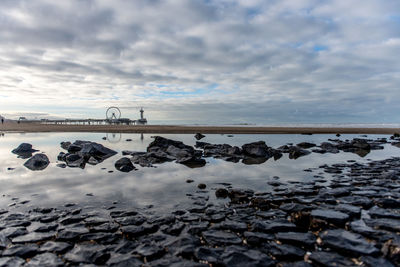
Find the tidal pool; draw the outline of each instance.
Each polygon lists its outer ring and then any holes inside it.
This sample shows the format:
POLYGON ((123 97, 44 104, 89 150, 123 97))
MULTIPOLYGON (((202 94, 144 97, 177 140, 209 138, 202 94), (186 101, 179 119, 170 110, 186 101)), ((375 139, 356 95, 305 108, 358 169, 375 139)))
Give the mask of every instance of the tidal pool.
MULTIPOLYGON (((273 188, 267 183, 278 178, 280 182, 298 181, 305 182, 315 180, 314 175, 322 174, 329 181, 331 175, 318 170, 318 166, 325 164, 345 163, 349 160, 355 160, 362 163, 371 160, 379 160, 400 156, 400 149, 385 143, 383 150, 374 150, 363 157, 353 153, 323 154, 313 153, 295 160, 289 159, 287 154, 277 161, 270 159, 260 164, 247 165, 241 162, 235 163, 213 158, 206 158, 207 164, 200 168, 192 168, 172 162, 157 165, 153 168, 136 166, 138 170, 127 173, 120 172, 114 168, 115 162, 122 157, 122 150, 145 151, 152 139, 150 134, 70 133, 7 133, 0 137, 0 207, 17 206, 28 208, 32 206, 56 206, 71 202, 81 205, 106 205, 141 206, 152 205, 161 210, 167 211, 176 205, 187 202, 187 193, 196 192, 198 183, 204 183, 210 191, 210 198, 214 198, 213 190, 219 187, 219 183, 229 183, 235 188, 247 188, 257 191, 269 191, 273 188), (57 156, 63 149, 59 146, 62 141, 86 140, 99 143, 119 153, 96 165, 88 165, 84 168, 57 168, 57 156), (32 144, 34 148, 47 155, 50 160, 50 165, 42 171, 32 171, 23 166, 25 160, 10 152, 23 142, 32 144), (188 178, 195 181, 187 184, 188 178), (312 168, 313 172, 303 171, 312 168)), ((240 146, 246 143, 262 140, 274 148, 290 143, 309 142, 317 144, 336 138, 343 140, 363 137, 359 135, 343 135, 339 138, 334 135, 283 135, 273 134, 251 135, 228 135, 210 134, 200 141, 218 144, 227 144, 240 146)), ((196 141, 193 134, 164 134, 160 136, 179 141, 194 147, 196 141)), ((373 139, 390 136, 377 135, 370 135, 367 137, 373 139)))

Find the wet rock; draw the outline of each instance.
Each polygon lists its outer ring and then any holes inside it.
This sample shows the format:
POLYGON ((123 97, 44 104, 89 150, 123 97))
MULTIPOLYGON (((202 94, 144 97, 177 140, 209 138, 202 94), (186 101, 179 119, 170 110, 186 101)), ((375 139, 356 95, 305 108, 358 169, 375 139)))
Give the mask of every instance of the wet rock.
POLYGON ((122 234, 116 233, 109 233, 100 232, 96 233, 89 233, 81 235, 80 238, 81 241, 89 241, 93 242, 93 241, 99 244, 109 244, 113 243, 119 239, 121 235, 122 234))
POLYGON ((297 246, 302 246, 310 248, 313 248, 316 241, 316 237, 312 234, 308 232, 309 233, 289 232, 280 232, 275 235, 276 239, 280 240, 279 241, 297 246))
POLYGON ((209 230, 202 233, 202 236, 207 243, 212 246, 231 245, 238 245, 242 243, 242 239, 240 238, 235 234, 227 232, 214 230, 209 230))
POLYGON ((187 232, 193 235, 197 235, 208 229, 209 222, 199 222, 197 223, 193 223, 189 225, 187 232))
POLYGON ((142 224, 144 225, 136 226, 127 226, 121 227, 121 230, 123 234, 130 238, 133 238, 156 232, 158 230, 158 226, 156 225, 142 224))
POLYGON ((381 229, 396 232, 400 232, 400 220, 391 219, 385 218, 380 218, 378 219, 366 219, 364 220, 367 225, 376 229, 381 229))
POLYGON ((274 240, 274 235, 270 234, 267 234, 259 232, 244 232, 243 236, 245 237, 247 244, 254 246, 259 246, 262 244, 266 243, 266 242, 274 240))
POLYGON ((223 262, 225 266, 245 267, 256 266, 275 266, 275 261, 265 254, 257 250, 253 250, 251 249, 247 250, 239 247, 232 246, 227 248, 221 256, 223 262))
POLYGON ((400 213, 398 210, 388 209, 384 209, 375 206, 368 210, 368 214, 373 218, 387 218, 396 219, 400 219, 400 213))
POLYGON ((302 143, 299 143, 295 146, 305 149, 311 148, 316 146, 316 144, 307 142, 300 142, 302 143))
POLYGON ((305 251, 297 247, 289 245, 283 244, 272 243, 268 248, 269 252, 276 258, 282 260, 298 260, 304 258, 305 252, 305 251))
POLYGON ((170 225, 166 225, 161 229, 163 233, 165 233, 171 235, 179 235, 185 227, 186 226, 185 224, 181 222, 177 222, 177 223, 170 225))
POLYGON ((144 263, 136 257, 136 256, 128 254, 113 254, 109 260, 107 261, 106 265, 112 267, 125 267, 136 266, 140 266, 144 263))
POLYGON ((134 225, 138 226, 142 224, 146 221, 146 219, 145 217, 140 215, 135 215, 137 216, 119 217, 114 220, 121 225, 123 226, 134 225))
POLYGON ((109 223, 105 223, 98 225, 97 224, 93 226, 90 227, 90 231, 93 232, 115 232, 119 227, 118 223, 110 222, 109 223))
POLYGON ((39 153, 40 154, 36 154, 26 161, 24 164, 25 167, 33 171, 43 170, 48 166, 50 162, 48 158, 45 154, 39 153))
POLYGON ((34 149, 33 149, 31 144, 27 143, 21 143, 18 147, 12 150, 12 153, 16 154, 20 157, 24 159, 29 158, 31 157, 33 153, 39 151, 34 149))
POLYGON ((8 238, 12 238, 27 234, 28 232, 25 227, 7 227, 7 228, 1 231, 0 234, 5 237, 8 238))
POLYGON ((110 254, 107 251, 106 247, 98 245, 87 244, 83 244, 81 245, 75 245, 73 249, 67 253, 64 257, 67 261, 78 264, 87 263, 91 263, 99 265, 101 264, 105 264, 108 260, 110 258, 110 254))
POLYGON ((24 266, 28 267, 32 267, 36 266, 41 267, 52 267, 65 266, 64 262, 56 255, 52 253, 46 252, 48 253, 45 253, 37 255, 34 257, 25 265, 24 266))
POLYGON ((266 157, 268 154, 268 150, 269 148, 264 141, 259 141, 257 142, 250 143, 248 144, 244 144, 242 147, 243 153, 249 156, 254 157, 266 157))
POLYGON ((180 256, 184 258, 188 258, 189 259, 193 257, 195 252, 195 249, 200 246, 200 242, 199 238, 186 234, 182 234, 182 235, 164 243, 163 245, 167 248, 168 248, 169 253, 173 254, 175 256, 180 256))
POLYGON ((295 232, 299 231, 299 230, 296 225, 286 220, 278 219, 279 220, 267 221, 256 221, 252 223, 251 228, 254 231, 264 232, 268 233, 285 232, 291 232, 291 231, 295 232))
POLYGON ((224 249, 220 248, 212 248, 204 247, 200 247, 196 249, 194 254, 197 259, 200 260, 205 261, 212 264, 216 264, 221 262, 221 255, 224 251, 224 249))
POLYGON ((212 229, 229 230, 233 232, 242 232, 247 231, 248 228, 246 223, 229 220, 226 220, 222 222, 213 226, 212 229))
POLYGON ((34 243, 50 239, 54 237, 55 236, 55 232, 48 232, 44 233, 30 232, 32 233, 27 233, 29 234, 19 236, 12 239, 12 242, 16 244, 21 243, 34 243))
POLYGON ((197 188, 198 186, 198 188, 203 190, 204 189, 206 188, 206 184, 203 183, 199 183, 201 184, 198 184, 197 188))
POLYGON ((41 252, 53 252, 59 254, 63 254, 67 251, 73 247, 71 244, 64 242, 60 242, 48 241, 42 245, 41 246, 39 250, 41 252))
POLYGON ((143 258, 144 258, 148 261, 153 261, 151 260, 157 259, 161 257, 165 254, 165 251, 163 247, 159 246, 154 243, 144 243, 146 244, 139 245, 134 251, 134 253, 139 255, 143 258))
POLYGON ((374 236, 377 232, 372 228, 366 225, 364 221, 362 220, 358 220, 350 223, 350 229, 354 232, 362 235, 368 237, 374 236))
POLYGON ((336 253, 332 252, 317 251, 312 253, 309 258, 312 262, 314 264, 317 266, 321 266, 334 267, 338 266, 349 267, 354 267, 355 263, 349 259, 342 256, 336 253))
POLYGON ((68 150, 68 149, 71 144, 71 142, 67 141, 63 142, 60 143, 61 147, 62 148, 66 150, 68 150))
POLYGON ((228 190, 227 190, 223 188, 220 188, 216 190, 215 193, 216 197, 219 198, 224 198, 228 197, 228 190))
POLYGON ((115 163, 115 168, 120 171, 123 172, 129 172, 136 169, 129 158, 125 157, 124 157, 120 159, 115 163))
POLYGON ((85 234, 89 232, 89 231, 87 228, 83 227, 68 227, 68 228, 60 230, 57 234, 57 235, 56 239, 59 241, 77 241, 79 240, 79 236, 85 234))
POLYGON ((77 223, 82 221, 87 217, 83 216, 70 216, 66 217, 60 220, 60 223, 64 225, 67 225, 77 223))
POLYGON ((377 258, 369 256, 362 256, 360 260, 362 261, 365 266, 370 267, 382 266, 383 267, 393 267, 396 265, 394 265, 390 262, 384 258, 377 258))
POLYGON ((311 152, 296 146, 291 146, 289 149, 289 158, 292 159, 296 159, 300 157, 305 156, 311 153, 311 152))
POLYGON ((378 255, 379 251, 374 245, 368 242, 360 235, 352 233, 345 230, 338 229, 334 230, 328 230, 322 233, 321 237, 324 245, 344 254, 357 255, 378 255))
POLYGON ((72 167, 77 167, 84 168, 86 163, 83 157, 77 154, 70 154, 66 155, 65 159, 67 166, 72 167))
POLYGON ((18 257, 0 257, 0 266, 5 267, 9 267, 22 266, 25 262, 22 258, 18 257))
POLYGON ((196 140, 199 140, 205 137, 206 136, 200 133, 196 133, 195 136, 196 140))
POLYGON ((35 244, 29 244, 25 245, 14 245, 6 248, 3 252, 2 256, 12 256, 24 258, 30 258, 34 256, 38 253, 38 246, 35 244))
POLYGON ((316 209, 311 211, 311 216, 314 220, 315 223, 320 224, 314 219, 326 221, 327 223, 331 223, 335 225, 342 226, 348 221, 350 217, 346 214, 341 212, 330 210, 320 209, 316 209))

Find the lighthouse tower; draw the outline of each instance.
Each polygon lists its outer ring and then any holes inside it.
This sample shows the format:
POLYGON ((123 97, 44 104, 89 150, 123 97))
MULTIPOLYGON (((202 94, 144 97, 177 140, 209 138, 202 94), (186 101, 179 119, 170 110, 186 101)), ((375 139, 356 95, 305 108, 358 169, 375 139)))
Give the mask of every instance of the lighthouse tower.
POLYGON ((137 122, 139 123, 137 124, 147 124, 147 120, 146 117, 145 119, 143 115, 144 111, 142 107, 140 110, 140 118, 137 122))

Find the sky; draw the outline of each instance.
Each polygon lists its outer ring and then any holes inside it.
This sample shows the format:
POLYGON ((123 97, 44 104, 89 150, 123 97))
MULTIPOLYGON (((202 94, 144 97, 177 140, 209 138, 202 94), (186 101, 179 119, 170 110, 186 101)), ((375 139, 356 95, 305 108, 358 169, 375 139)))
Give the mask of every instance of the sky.
POLYGON ((55 1, 49 0, 0 0, 0 114, 8 118, 23 116, 30 118, 104 118, 107 107, 116 106, 121 109, 122 117, 134 119, 139 118, 139 110, 142 106, 149 123, 200 124, 229 124, 332 123, 400 123, 400 0, 235 0, 165 0, 108 1, 104 0, 55 1))

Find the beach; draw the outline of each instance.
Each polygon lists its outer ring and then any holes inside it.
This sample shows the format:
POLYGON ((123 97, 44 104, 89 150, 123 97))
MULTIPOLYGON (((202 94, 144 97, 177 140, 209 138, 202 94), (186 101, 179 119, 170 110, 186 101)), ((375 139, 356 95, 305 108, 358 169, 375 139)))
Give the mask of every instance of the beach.
POLYGON ((253 126, 199 126, 169 125, 92 125, 54 124, 31 123, 21 122, 22 123, 9 122, 0 125, 0 131, 11 132, 82 132, 113 133, 155 133, 164 134, 175 133, 190 134, 194 133, 217 134, 392 134, 400 132, 400 128, 358 127, 275 127, 253 126))

